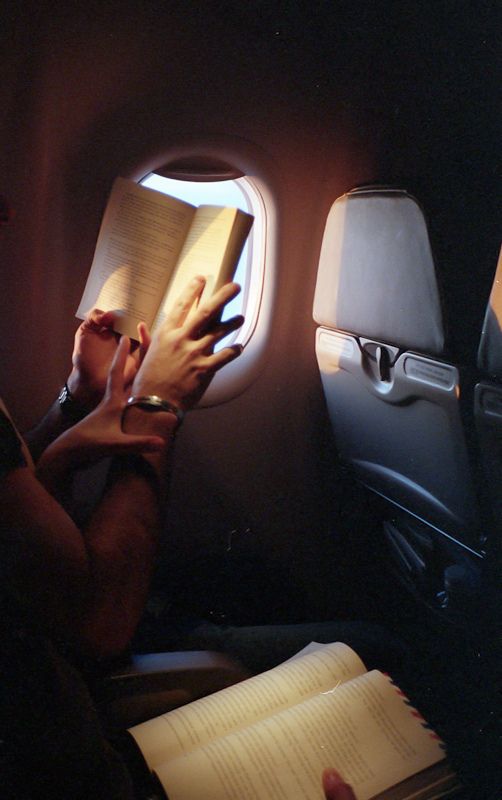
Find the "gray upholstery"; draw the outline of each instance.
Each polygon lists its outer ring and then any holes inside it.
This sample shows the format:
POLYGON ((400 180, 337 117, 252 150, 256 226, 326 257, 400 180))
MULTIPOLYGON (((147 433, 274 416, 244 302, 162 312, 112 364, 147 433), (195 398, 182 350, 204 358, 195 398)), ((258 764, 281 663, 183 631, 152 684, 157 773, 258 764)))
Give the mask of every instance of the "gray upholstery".
POLYGON ((415 200, 404 191, 381 189, 353 190, 335 201, 329 213, 322 246, 314 304, 314 319, 323 326, 349 331, 361 336, 436 355, 442 352, 444 340, 440 305, 430 244, 422 212, 415 200))
POLYGON ((436 358, 443 345, 442 321, 434 267, 424 217, 417 203, 406 192, 373 189, 352 191, 335 202, 328 217, 320 259, 313 314, 319 325, 316 337, 316 352, 325 396, 339 454, 360 482, 376 493, 433 528, 477 552, 479 538, 476 502, 458 404, 460 390, 458 369, 436 358))
POLYGON ((114 672, 105 682, 102 693, 102 704, 106 709, 107 719, 113 722, 117 728, 126 728, 224 688, 249 677, 249 673, 237 662, 225 654, 208 651, 183 651, 136 655, 121 669, 114 672))
POLYGON ((478 367, 495 378, 502 378, 502 248, 501 248, 496 272, 483 326, 478 353, 478 367))
POLYGON ((475 386, 474 408, 482 465, 484 470, 485 484, 490 503, 495 528, 499 535, 502 531, 502 494, 500 490, 500 480, 502 473, 502 387, 500 383, 502 379, 502 247, 488 304, 478 352, 478 367, 487 375, 475 386))

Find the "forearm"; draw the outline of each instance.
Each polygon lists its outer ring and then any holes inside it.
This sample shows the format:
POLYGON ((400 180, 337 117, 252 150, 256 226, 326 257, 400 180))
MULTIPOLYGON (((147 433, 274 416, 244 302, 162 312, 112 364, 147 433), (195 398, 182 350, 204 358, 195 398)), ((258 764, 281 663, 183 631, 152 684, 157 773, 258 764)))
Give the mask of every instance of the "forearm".
POLYGON ((59 398, 57 398, 50 407, 47 412, 37 425, 23 435, 34 461, 37 462, 44 451, 52 442, 86 415, 87 409, 76 401, 68 406, 60 403, 59 398))
POLYGON ((130 433, 141 433, 162 436, 167 444, 161 452, 141 455, 118 457, 113 460, 106 491, 83 534, 89 556, 92 579, 89 587, 92 592, 87 599, 81 633, 83 646, 93 653, 105 658, 119 653, 128 645, 143 611, 148 592, 163 521, 163 508, 167 492, 169 455, 177 419, 172 414, 147 412, 130 408, 124 418, 124 430, 130 433))
POLYGON ((113 467, 112 486, 108 487, 106 494, 96 510, 84 534, 90 565, 91 578, 80 633, 81 645, 88 653, 104 658, 119 654, 128 646, 143 611, 147 596, 161 530, 161 518, 157 487, 150 480, 126 463, 119 468, 116 462, 113 467))
POLYGON ((100 657, 115 655, 126 647, 142 612, 148 588, 161 527, 163 501, 167 484, 167 462, 176 418, 170 414, 150 414, 130 408, 127 413, 126 427, 132 432, 148 432, 162 437, 165 444, 161 451, 143 456, 115 457, 107 487, 86 529, 81 532, 28 468, 15 469, 0 482, 1 536, 1 560, 4 585, 24 608, 28 617, 89 654, 100 657))
MULTIPOLYGON (((154 338, 139 369, 129 349, 129 341, 123 336, 118 345, 106 314, 96 312, 80 326, 72 363, 82 385, 86 384, 85 376, 94 375, 93 386, 99 386, 94 369, 88 366, 95 363, 95 337, 110 348, 109 359, 100 359, 101 366, 107 365, 102 386, 106 388, 103 403, 46 451, 44 458, 47 469, 53 468, 52 482, 56 486, 62 463, 66 474, 66 460, 77 452, 79 459, 126 452, 143 453, 139 456, 115 456, 108 485, 86 529, 77 536, 81 552, 81 561, 78 584, 84 586, 71 597, 71 582, 61 583, 70 596, 67 604, 58 584, 52 589, 56 596, 61 595, 63 614, 68 610, 67 620, 81 649, 101 658, 120 653, 128 644, 144 607, 161 529, 163 500, 167 491, 167 462, 181 410, 187 410, 197 403, 216 372, 239 355, 242 349, 237 345, 213 352, 215 345, 243 323, 240 316, 220 323, 222 309, 240 291, 236 283, 224 286, 194 313, 188 314, 203 291, 204 279, 196 278, 183 292, 164 324, 154 338), (136 404, 124 406, 124 388, 131 385, 136 404), (77 606, 81 612, 72 620, 70 611, 77 606), (161 409, 154 395, 162 399, 161 409)), ((66 422, 56 405, 30 438, 36 454, 42 451, 66 422)), ((51 521, 46 515, 44 545, 53 556, 51 521)), ((40 568, 45 562, 43 553, 39 553, 39 580, 47 585, 46 576, 40 568)), ((149 345, 149 334, 140 326, 140 336, 144 350, 149 345)))

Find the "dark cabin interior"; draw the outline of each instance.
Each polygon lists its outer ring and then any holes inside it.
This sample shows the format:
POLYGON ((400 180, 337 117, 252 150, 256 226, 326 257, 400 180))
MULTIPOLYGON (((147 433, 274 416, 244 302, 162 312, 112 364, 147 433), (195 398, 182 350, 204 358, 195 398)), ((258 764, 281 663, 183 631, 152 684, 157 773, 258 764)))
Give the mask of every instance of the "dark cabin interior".
MULTIPOLYGON (((138 179, 177 155, 207 147, 268 182, 277 210, 274 264, 275 282, 269 345, 249 388, 228 402, 196 411, 187 419, 177 445, 163 550, 151 594, 158 603, 225 624, 258 625, 341 619, 374 620, 401 637, 414 654, 414 667, 403 680, 450 745, 452 762, 466 784, 465 800, 500 797, 500 743, 497 728, 498 607, 501 542, 500 520, 487 515, 474 553, 441 538, 424 586, 409 583, 399 574, 382 531, 382 501, 358 485, 338 457, 315 358, 312 304, 326 215, 335 199, 358 186, 378 185, 402 188, 418 199, 426 217, 437 274, 445 331, 444 360, 457 366, 463 383, 459 404, 469 446, 478 447, 472 413, 477 351, 500 244, 500 12, 494 3, 302 2, 90 2, 82 3, 18 3, 3 10, 2 51, 1 193, 8 197, 16 215, 2 243, 2 269, 0 361, 2 395, 21 429, 29 427, 52 401, 66 375, 79 303, 109 187, 118 174, 138 179), (476 575, 475 585, 448 599, 444 568, 457 564, 476 575)), ((487 475, 476 473, 481 493, 500 484, 500 474, 487 475)))

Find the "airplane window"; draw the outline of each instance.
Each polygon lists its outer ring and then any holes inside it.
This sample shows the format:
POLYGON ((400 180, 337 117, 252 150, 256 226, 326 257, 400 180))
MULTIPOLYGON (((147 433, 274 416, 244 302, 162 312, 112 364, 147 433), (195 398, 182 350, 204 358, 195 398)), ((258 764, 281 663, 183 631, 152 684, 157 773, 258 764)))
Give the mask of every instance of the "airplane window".
POLYGON ((197 206, 203 204, 223 205, 237 207, 254 215, 254 221, 252 229, 242 253, 237 269, 235 279, 242 287, 241 294, 227 307, 226 318, 241 313, 246 317, 242 329, 220 344, 220 348, 235 339, 244 344, 248 342, 254 330, 258 314, 263 282, 264 254, 264 207, 260 194, 250 179, 243 177, 227 180, 182 180, 166 177, 155 173, 151 173, 139 182, 145 186, 176 197, 197 206))

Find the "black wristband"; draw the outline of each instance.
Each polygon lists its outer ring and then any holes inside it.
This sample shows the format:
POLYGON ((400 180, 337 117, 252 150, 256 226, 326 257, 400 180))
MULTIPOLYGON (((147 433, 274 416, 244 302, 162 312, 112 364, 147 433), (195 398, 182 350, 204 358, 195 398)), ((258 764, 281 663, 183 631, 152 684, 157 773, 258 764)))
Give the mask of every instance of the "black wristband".
POLYGON ((66 382, 58 395, 58 400, 61 412, 66 421, 73 423, 81 421, 89 413, 87 408, 85 408, 75 400, 66 382))

